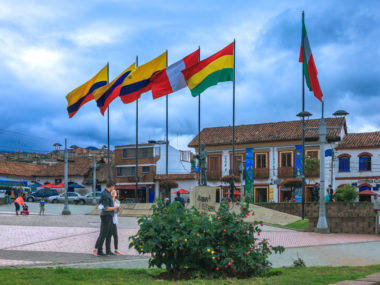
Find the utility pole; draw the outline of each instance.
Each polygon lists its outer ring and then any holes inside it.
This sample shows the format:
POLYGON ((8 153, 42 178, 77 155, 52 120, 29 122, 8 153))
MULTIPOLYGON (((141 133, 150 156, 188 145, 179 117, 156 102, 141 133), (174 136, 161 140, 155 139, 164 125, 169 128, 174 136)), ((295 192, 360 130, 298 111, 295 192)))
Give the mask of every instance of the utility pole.
POLYGON ((65 192, 65 197, 64 208, 62 212, 62 215, 71 215, 71 211, 69 210, 68 199, 68 155, 67 142, 67 138, 65 138, 65 142, 64 161, 64 174, 65 192))
MULTIPOLYGON (((241 160, 240 167, 240 186, 241 184, 240 191, 240 199, 241 197, 240 202, 244 201, 243 200, 243 177, 245 166, 245 161, 243 160, 241 160)), ((244 184, 245 186, 245 183, 244 184)))
POLYGON ((93 203, 95 206, 97 202, 96 199, 96 158, 94 155, 93 160, 93 203))

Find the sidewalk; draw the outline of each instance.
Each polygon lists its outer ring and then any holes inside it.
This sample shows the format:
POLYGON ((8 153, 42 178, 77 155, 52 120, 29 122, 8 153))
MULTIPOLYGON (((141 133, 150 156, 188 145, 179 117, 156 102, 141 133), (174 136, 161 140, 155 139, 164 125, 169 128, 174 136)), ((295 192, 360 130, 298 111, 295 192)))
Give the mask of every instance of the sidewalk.
POLYGON ((376 285, 380 284, 380 273, 374 273, 376 274, 372 274, 364 278, 357 280, 348 280, 339 282, 334 284, 335 285, 376 285))

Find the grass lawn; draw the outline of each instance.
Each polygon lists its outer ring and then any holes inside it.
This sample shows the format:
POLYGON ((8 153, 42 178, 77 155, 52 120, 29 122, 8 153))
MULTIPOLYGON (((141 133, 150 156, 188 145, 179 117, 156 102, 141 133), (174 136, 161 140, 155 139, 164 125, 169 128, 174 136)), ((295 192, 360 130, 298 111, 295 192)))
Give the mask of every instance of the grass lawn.
POLYGON ((322 267, 288 268, 274 269, 270 272, 269 277, 259 278, 253 278, 242 280, 235 279, 172 281, 165 281, 154 278, 163 271, 159 269, 101 269, 41 268, 9 269, 0 269, 0 284, 4 285, 9 284, 26 284, 30 285, 37 284, 39 285, 46 284, 143 284, 147 285, 155 283, 160 284, 269 284, 330 284, 345 280, 353 280, 362 278, 370 274, 380 272, 380 265, 372 265, 374 266, 356 267, 322 267))
POLYGON ((298 230, 303 230, 308 231, 309 222, 308 219, 303 219, 305 220, 299 220, 295 222, 285 225, 285 227, 298 230))

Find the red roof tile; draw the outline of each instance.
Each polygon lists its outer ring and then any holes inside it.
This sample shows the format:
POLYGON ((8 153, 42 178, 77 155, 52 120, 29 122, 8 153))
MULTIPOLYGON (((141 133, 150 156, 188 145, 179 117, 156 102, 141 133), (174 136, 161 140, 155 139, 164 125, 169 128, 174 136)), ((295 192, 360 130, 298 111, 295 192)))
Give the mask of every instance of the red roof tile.
MULTIPOLYGON (((90 159, 86 158, 76 158, 74 159, 69 159, 68 170, 68 175, 71 176, 83 176, 87 174, 90 169, 90 163, 92 167, 92 162, 90 159)), ((35 176, 40 177, 63 177, 64 175, 64 163, 65 162, 61 161, 57 163, 40 170, 36 174, 35 172, 35 176)))
POLYGON ((362 148, 376 148, 376 147, 380 148, 380 131, 376 131, 378 132, 355 133, 347 134, 339 144, 337 148, 335 149, 341 149, 362 148))
MULTIPOLYGON (((257 143, 268 142, 298 140, 302 140, 302 125, 300 120, 296 120, 294 121, 285 121, 272 123, 268 123, 244 125, 235 126, 235 144, 257 143)), ((206 128, 201 131, 201 142, 207 146, 228 145, 232 145, 232 126, 228 126, 226 127, 222 127, 206 128)), ((327 126, 338 126, 343 123, 343 126, 346 131, 346 123, 344 118, 327 118, 325 119, 327 126)), ((328 130, 327 140, 339 140, 340 136, 340 130, 338 129, 328 130)), ((305 136, 306 140, 318 140, 319 138, 317 130, 305 130, 305 136)), ((306 120, 305 123, 306 127, 318 127, 320 119, 306 120)), ((198 147, 198 134, 189 144, 188 146, 193 148, 198 147)))
POLYGON ((46 165, 38 165, 25 163, 9 161, 0 161, 0 174, 2 175, 18 177, 30 178, 36 173, 40 171, 45 168, 46 168, 46 165))
MULTIPOLYGON (((168 174, 168 179, 173 180, 194 180, 195 178, 195 174, 193 173, 189 173, 191 174, 168 174)), ((160 175, 156 175, 155 178, 157 180, 162 180, 166 179, 166 175, 164 174, 160 175)))

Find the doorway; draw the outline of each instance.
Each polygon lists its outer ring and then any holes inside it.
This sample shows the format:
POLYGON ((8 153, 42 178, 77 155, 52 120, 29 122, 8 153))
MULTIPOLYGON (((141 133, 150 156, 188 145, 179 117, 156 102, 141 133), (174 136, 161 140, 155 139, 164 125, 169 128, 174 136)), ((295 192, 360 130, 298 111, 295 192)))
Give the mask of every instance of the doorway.
POLYGON ((255 191, 255 203, 264 203, 268 201, 268 187, 258 187, 254 189, 255 191))

